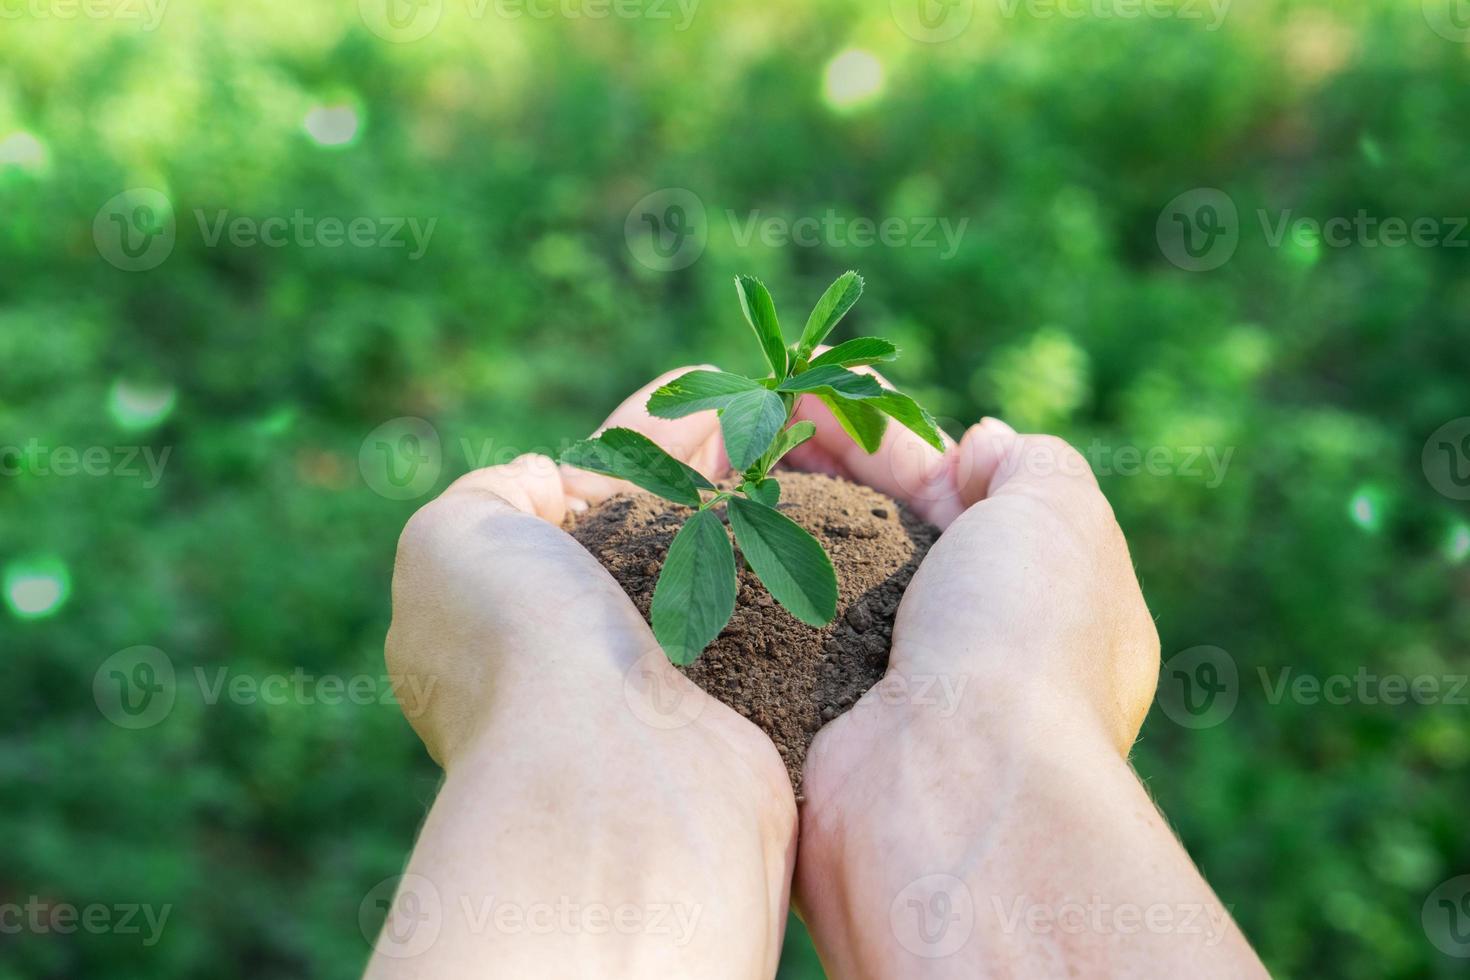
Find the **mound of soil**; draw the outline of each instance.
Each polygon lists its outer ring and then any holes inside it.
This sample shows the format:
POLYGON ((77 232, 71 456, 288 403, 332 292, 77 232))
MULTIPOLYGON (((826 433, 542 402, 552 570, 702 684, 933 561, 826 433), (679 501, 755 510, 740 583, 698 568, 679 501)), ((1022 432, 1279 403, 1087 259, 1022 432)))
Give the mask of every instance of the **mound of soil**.
MULTIPOLYGON (((820 630, 801 623, 779 606, 738 556, 738 599, 732 620, 695 663, 681 670, 701 688, 752 721, 773 740, 787 767, 793 787, 799 791, 805 754, 820 727, 849 708, 881 678, 886 668, 895 614, 905 588, 939 532, 885 495, 841 479, 815 474, 778 472, 782 490, 779 509, 820 540, 833 562, 840 585, 836 619, 820 630)), ((656 582, 668 547, 690 509, 644 493, 615 496, 576 518, 569 531, 613 574, 647 619, 656 582)))

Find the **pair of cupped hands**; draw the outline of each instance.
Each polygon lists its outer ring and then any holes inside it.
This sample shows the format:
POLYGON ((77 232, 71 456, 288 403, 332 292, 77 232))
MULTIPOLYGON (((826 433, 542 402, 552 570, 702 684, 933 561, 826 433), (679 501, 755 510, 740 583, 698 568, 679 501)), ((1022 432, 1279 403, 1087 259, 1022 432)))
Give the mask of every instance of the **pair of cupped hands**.
MULTIPOLYGON (((816 399, 804 398, 796 416, 816 423, 816 436, 786 458, 787 467, 841 476, 893 496, 944 532, 912 579, 897 614, 888 671, 902 697, 871 695, 820 731, 806 760, 801 813, 775 746, 753 724, 696 688, 665 660, 648 626, 613 577, 561 527, 567 517, 631 486, 532 455, 465 475, 412 517, 399 541, 387 657, 407 717, 447 775, 440 805, 473 810, 472 830, 424 834, 438 848, 464 847, 455 860, 492 862, 499 890, 628 891, 688 898, 705 912, 697 954, 721 965, 720 976, 771 974, 793 886, 798 909, 806 918, 850 916, 851 892, 869 884, 900 889, 913 869, 883 869, 883 847, 917 825, 963 835, 959 814, 982 793, 990 761, 1044 744, 1122 760, 1138 733, 1156 687, 1158 638, 1117 523, 1084 458, 1055 437, 1018 434, 1000 420, 985 419, 939 453, 902 427, 890 426, 878 453, 857 447, 816 399), (630 701, 630 676, 680 698, 680 725, 659 724, 630 701), (962 693, 954 704, 913 696, 935 679, 962 693)), ((643 409, 650 392, 688 368, 662 375, 626 400, 604 423, 636 429, 714 481, 729 473, 715 412, 661 421, 643 409)))

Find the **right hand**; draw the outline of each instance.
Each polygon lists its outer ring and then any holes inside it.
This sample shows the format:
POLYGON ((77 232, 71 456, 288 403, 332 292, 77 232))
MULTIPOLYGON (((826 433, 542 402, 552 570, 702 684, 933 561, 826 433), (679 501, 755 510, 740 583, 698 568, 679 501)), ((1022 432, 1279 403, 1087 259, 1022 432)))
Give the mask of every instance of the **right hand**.
POLYGON ((888 670, 890 695, 872 692, 862 709, 843 716, 820 732, 807 763, 806 794, 819 800, 830 786, 868 768, 886 732, 894 727, 943 721, 945 727, 968 732, 967 718, 992 717, 1003 708, 1031 721, 1081 728, 1125 757, 1152 702, 1158 671, 1159 637, 1140 590, 1123 534, 1084 457, 1056 436, 1020 435, 1000 421, 986 418, 941 454, 907 430, 892 424, 878 452, 868 456, 848 438, 817 399, 806 399, 797 414, 817 423, 817 435, 787 458, 792 467, 832 472, 896 497, 944 531, 910 583, 898 612, 888 670), (951 719, 936 719, 923 705, 895 703, 894 691, 914 692, 931 677, 947 681, 961 696, 951 719))

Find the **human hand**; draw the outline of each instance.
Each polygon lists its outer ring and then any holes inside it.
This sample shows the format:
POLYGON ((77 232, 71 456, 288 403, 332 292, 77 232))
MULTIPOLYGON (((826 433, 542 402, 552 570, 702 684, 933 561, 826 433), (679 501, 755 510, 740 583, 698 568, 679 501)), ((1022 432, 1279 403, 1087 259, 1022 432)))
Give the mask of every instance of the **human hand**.
MULTIPOLYGON (((795 842, 795 802, 784 767, 771 742, 749 722, 701 691, 670 666, 640 614, 610 574, 559 526, 566 515, 628 487, 612 479, 560 467, 544 456, 522 456, 511 463, 469 473, 413 516, 400 539, 393 584, 393 618, 385 650, 405 714, 447 776, 404 880, 430 881, 445 915, 431 949, 400 960, 399 930, 385 929, 370 975, 498 976, 561 975, 684 975, 754 977, 774 974, 784 928, 795 842), (500 931, 450 911, 480 909, 492 898, 531 907, 566 899, 576 908, 663 910, 657 932, 571 926, 545 933, 500 931)), ((650 390, 681 372, 671 372, 628 399, 605 424, 637 429, 713 479, 726 467, 714 413, 673 421, 651 419, 642 409, 650 390)))
MULTIPOLYGON (((879 450, 869 456, 846 435, 818 399, 807 397, 796 414, 815 423, 816 436, 787 457, 792 468, 832 473, 892 495, 945 532, 909 585, 897 619, 890 658, 890 679, 929 677, 984 684, 986 704, 973 697, 969 707, 993 712, 997 698, 1049 708, 1059 718, 1091 718, 1120 753, 1126 754, 1151 703, 1157 672, 1158 637, 1136 579, 1124 537, 1085 459, 1062 440, 1048 436, 1020 436, 999 420, 986 419, 940 453, 903 427, 890 425, 879 450)), ((808 760, 807 789, 830 779, 816 750, 808 760)), ((851 741, 836 722, 824 731, 817 744, 851 741)), ((874 695, 867 708, 888 700, 874 695)))
POLYGON ((1120 530, 1084 459, 1060 439, 1020 435, 993 418, 971 428, 942 454, 892 426, 878 454, 856 454, 819 402, 808 400, 818 433, 793 463, 856 479, 894 495, 945 531, 915 573, 897 613, 888 672, 876 688, 818 734, 806 760, 795 898, 831 977, 1125 975, 1265 976, 1259 962, 1152 804, 1125 759, 1152 701, 1160 646, 1120 530), (1143 933, 1125 917, 1145 911, 1166 923, 1143 933))

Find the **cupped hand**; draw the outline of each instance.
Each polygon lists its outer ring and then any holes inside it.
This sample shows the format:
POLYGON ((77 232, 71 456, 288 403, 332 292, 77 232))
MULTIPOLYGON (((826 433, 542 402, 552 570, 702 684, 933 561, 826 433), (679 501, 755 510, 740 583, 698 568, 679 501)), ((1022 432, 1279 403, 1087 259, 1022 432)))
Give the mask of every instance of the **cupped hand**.
MULTIPOLYGON (((796 803, 783 765, 772 743, 748 721, 701 691, 670 665, 640 614, 612 576, 560 526, 566 516, 625 488, 619 481, 560 467, 545 456, 523 456, 508 464, 468 473, 412 517, 401 536, 393 580, 393 616, 385 651, 402 709, 447 777, 409 870, 430 876, 445 895, 458 891, 470 904, 488 894, 517 894, 542 902, 566 896, 583 905, 683 908, 699 921, 692 940, 615 933, 491 936, 450 919, 429 960, 412 960, 420 975, 453 975, 454 964, 484 962, 492 946, 503 975, 582 974, 594 953, 619 960, 629 975, 771 976, 779 954, 795 853, 796 803)), ((713 414, 674 421, 653 420, 642 409, 650 390, 680 372, 670 372, 628 399, 605 423, 637 429, 713 479, 727 467, 713 414)))
POLYGON ((1125 755, 1150 705, 1157 674, 1158 636, 1138 585, 1124 537, 1084 457, 1062 440, 1045 435, 1020 435, 995 418, 974 425, 941 453, 904 428, 891 423, 877 453, 867 455, 844 432, 818 399, 807 397, 796 414, 816 423, 816 436, 786 458, 791 467, 839 475, 893 496, 943 532, 910 583, 896 617, 887 683, 822 731, 807 760, 805 789, 819 797, 836 782, 865 769, 862 743, 880 737, 882 729, 932 720, 925 715, 993 714, 1003 708, 1028 712, 1035 722, 1084 726, 1125 755), (937 706, 918 690, 949 692, 937 706))
POLYGON ((903 430, 892 430, 873 457, 855 451, 819 402, 810 401, 818 434, 794 462, 858 480, 896 496, 944 530, 907 587, 896 617, 888 672, 876 687, 819 733, 807 757, 794 896, 830 977, 1137 976, 1265 977, 1259 959, 1184 851, 1126 760, 1156 688, 1159 642, 1118 523, 1082 455, 1055 437, 1019 435, 998 420, 986 419, 940 453, 903 430), (1138 936, 1113 911, 1144 908, 1180 916, 1169 927, 1138 936), (1084 908, 1095 914, 1080 932, 1062 918, 1084 908))
MULTIPOLYGON (((547 697, 596 690, 619 695, 625 677, 655 673, 655 686, 697 700, 703 696, 665 662, 646 655, 658 647, 642 617, 610 574, 561 527, 566 518, 614 494, 635 489, 620 480, 561 466, 545 455, 526 454, 509 463, 469 472, 411 517, 400 539, 393 583, 393 618, 387 642, 388 663, 399 684, 404 711, 434 758, 443 764, 495 714, 501 701, 530 692, 547 697)), ((651 418, 642 407, 653 388, 683 372, 675 370, 654 380, 619 406, 599 430, 620 425, 640 431, 713 479, 729 468, 712 414, 670 421, 651 418)), ((709 711, 711 718, 727 722, 719 711, 709 711)))

